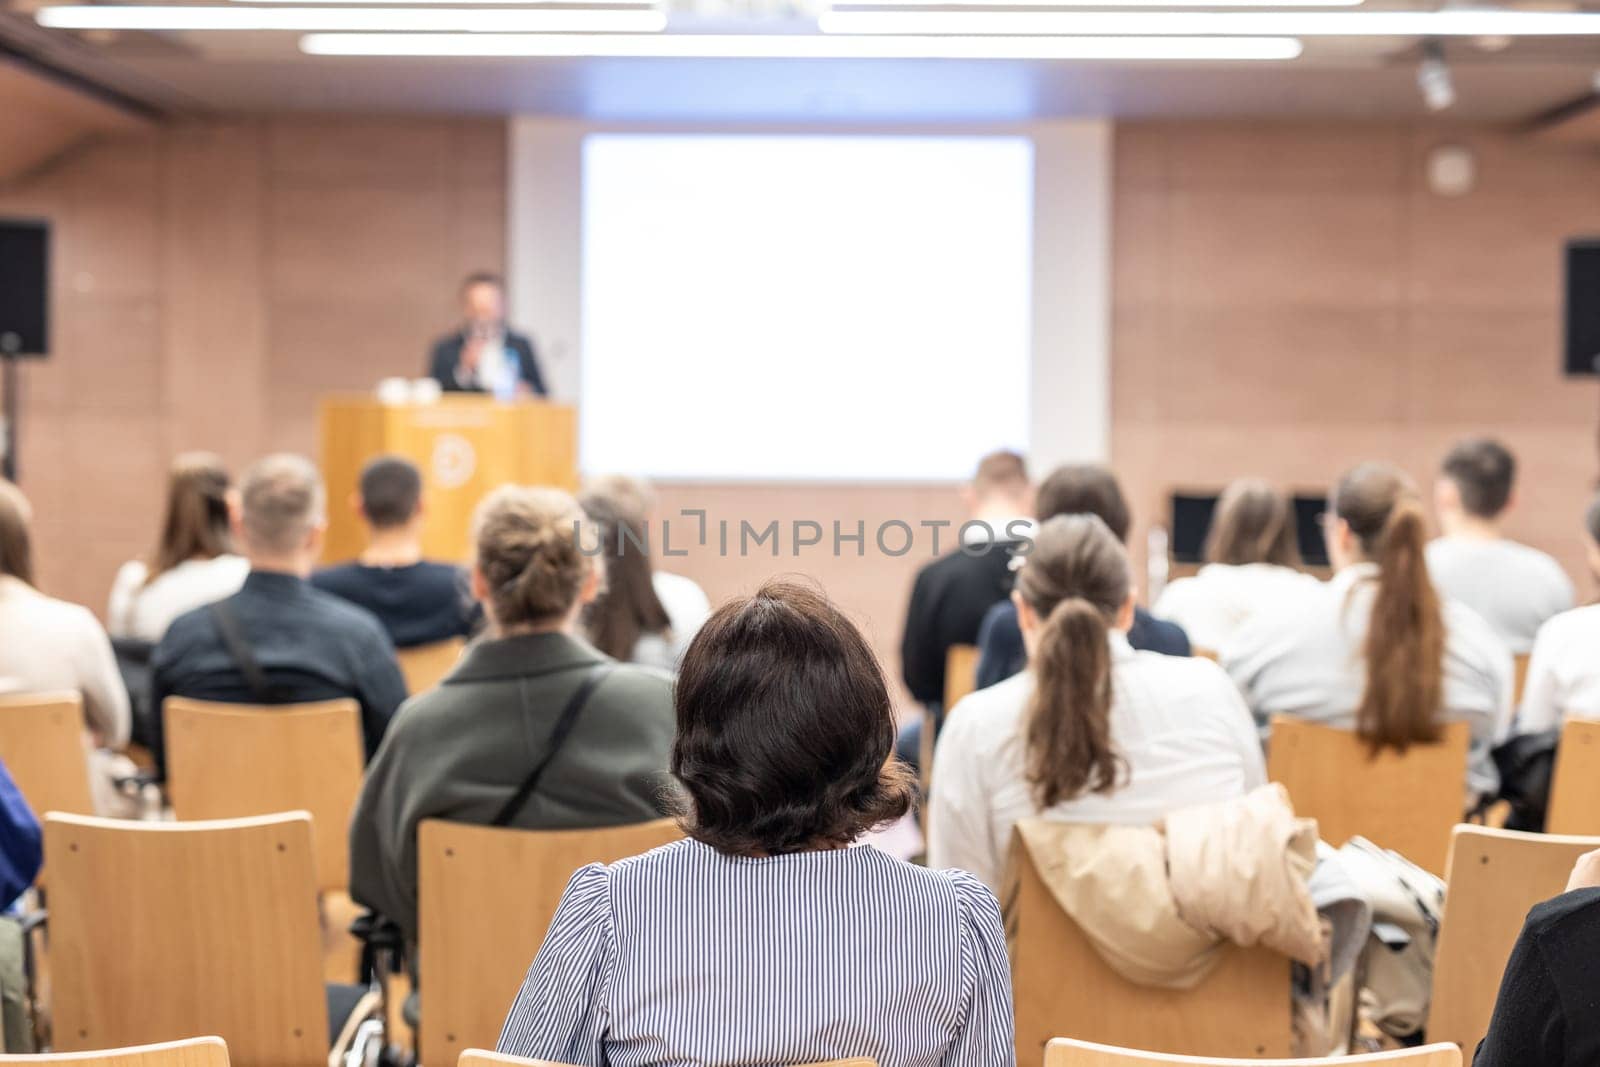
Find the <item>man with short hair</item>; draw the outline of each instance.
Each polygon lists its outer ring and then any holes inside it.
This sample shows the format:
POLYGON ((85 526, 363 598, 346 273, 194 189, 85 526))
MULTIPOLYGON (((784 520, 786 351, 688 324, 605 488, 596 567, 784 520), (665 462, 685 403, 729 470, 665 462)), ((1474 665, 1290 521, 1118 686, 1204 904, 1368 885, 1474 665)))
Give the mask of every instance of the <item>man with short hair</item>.
POLYGON ((1469 606, 1481 615, 1515 654, 1529 653, 1540 625, 1575 604, 1575 588, 1561 567, 1548 554, 1505 538, 1501 523, 1515 503, 1515 458, 1499 441, 1484 437, 1461 440, 1447 453, 1434 489, 1435 508, 1444 535, 1427 546, 1427 563, 1434 583, 1442 593, 1469 606))
POLYGON ((430 373, 444 391, 489 393, 506 400, 518 397, 548 395, 530 339, 508 329, 506 322, 504 283, 498 275, 478 271, 464 281, 460 291, 463 320, 461 328, 434 344, 430 360, 430 373))
MULTIPOLYGON (((1038 487, 1035 510, 1040 523, 1058 515, 1091 514, 1098 516, 1125 546, 1131 527, 1131 512, 1115 475, 1106 467, 1095 464, 1076 464, 1056 468, 1038 487)), ((1008 599, 992 607, 983 619, 978 640, 980 655, 976 681, 979 688, 993 685, 1021 671, 1026 666, 1026 654, 1015 605, 1008 599)), ((1134 621, 1126 637, 1134 649, 1179 656, 1191 655, 1190 641, 1180 626, 1154 617, 1143 607, 1136 604, 1134 621)))
MULTIPOLYGON (((152 697, 157 709, 168 696, 241 704, 282 704, 349 698, 359 702, 367 757, 374 754, 392 715, 405 698, 406 690, 388 634, 370 613, 313 587, 307 580, 321 549, 326 524, 325 492, 316 468, 303 457, 281 453, 259 460, 244 474, 232 520, 235 538, 252 567, 240 592, 215 604, 190 611, 175 620, 152 655, 152 697)), ((154 747, 158 766, 164 768, 162 737, 157 729, 154 747)))
MULTIPOLYGON (((954 549, 920 568, 913 582, 901 646, 901 674, 910 694, 942 723, 947 657, 951 646, 976 644, 980 623, 990 607, 1008 598, 1013 584, 1011 564, 1013 550, 1032 534, 1032 489, 1023 455, 1003 449, 982 457, 971 482, 961 490, 969 518, 961 527, 960 542, 954 549)), ((914 719, 902 728, 896 749, 902 760, 916 768, 919 763, 923 719, 914 719)))
POLYGON ((370 611, 386 629, 397 648, 410 648, 468 635, 475 614, 462 569, 422 558, 423 491, 421 474, 416 465, 401 456, 385 455, 371 460, 362 470, 353 505, 368 531, 366 548, 357 560, 317 571, 310 580, 314 586, 370 611))

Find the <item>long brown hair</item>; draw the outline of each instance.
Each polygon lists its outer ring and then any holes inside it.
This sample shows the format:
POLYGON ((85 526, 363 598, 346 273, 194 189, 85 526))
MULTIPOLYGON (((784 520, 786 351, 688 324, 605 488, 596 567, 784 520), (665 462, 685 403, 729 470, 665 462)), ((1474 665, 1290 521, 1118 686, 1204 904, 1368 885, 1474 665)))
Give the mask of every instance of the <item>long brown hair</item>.
POLYGON ((227 498, 229 475, 220 458, 210 453, 191 452, 178 455, 171 468, 161 537, 148 569, 147 583, 191 559, 209 560, 233 552, 227 498))
POLYGON ((34 574, 30 531, 31 511, 26 498, 17 486, 0 477, 0 576, 10 576, 30 585, 34 585, 34 574))
POLYGON ((1113 747, 1110 731, 1112 688, 1108 631, 1130 594, 1130 571, 1126 553, 1110 528, 1096 515, 1080 514, 1054 517, 1041 524, 1015 585, 1022 600, 1044 621, 1031 662, 1035 684, 1026 717, 1026 773, 1037 803, 1045 809, 1088 792, 1105 794, 1115 790, 1124 762, 1113 747))
POLYGON ((1205 544, 1205 557, 1208 562, 1235 565, 1266 563, 1295 567, 1299 562, 1292 508, 1288 498, 1265 481, 1257 479, 1240 479, 1231 483, 1221 495, 1205 544))
POLYGON ((1356 730, 1376 751, 1387 746, 1403 752, 1410 744, 1438 739, 1443 696, 1444 625, 1439 600, 1425 564, 1426 520, 1415 485, 1397 468, 1383 463, 1367 463, 1354 468, 1341 479, 1331 499, 1332 514, 1348 523, 1366 559, 1378 565, 1378 582, 1364 643, 1366 683, 1356 714, 1356 730))
POLYGON ((661 634, 670 631, 671 620, 654 589, 652 568, 648 550, 648 532, 644 516, 634 513, 625 500, 590 490, 578 498, 590 524, 596 529, 606 577, 603 592, 583 610, 582 626, 590 641, 601 651, 623 662, 630 659, 638 639, 645 634, 661 634))

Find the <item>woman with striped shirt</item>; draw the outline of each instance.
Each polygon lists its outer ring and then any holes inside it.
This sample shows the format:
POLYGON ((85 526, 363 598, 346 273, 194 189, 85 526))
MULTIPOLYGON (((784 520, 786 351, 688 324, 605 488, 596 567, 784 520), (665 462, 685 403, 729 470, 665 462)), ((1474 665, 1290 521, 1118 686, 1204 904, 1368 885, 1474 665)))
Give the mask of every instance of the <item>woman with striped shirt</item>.
POLYGON ((911 796, 904 770, 891 759, 895 723, 881 670, 860 632, 822 595, 802 586, 773 583, 716 611, 685 652, 676 692, 678 730, 671 768, 687 794, 683 823, 688 839, 615 864, 586 866, 575 874, 505 1024, 499 1045, 502 1052, 578 1065, 776 1067, 867 1055, 885 1067, 1010 1067, 1015 1063, 1009 971, 999 907, 989 890, 964 872, 919 869, 855 841, 864 831, 905 814, 911 796))

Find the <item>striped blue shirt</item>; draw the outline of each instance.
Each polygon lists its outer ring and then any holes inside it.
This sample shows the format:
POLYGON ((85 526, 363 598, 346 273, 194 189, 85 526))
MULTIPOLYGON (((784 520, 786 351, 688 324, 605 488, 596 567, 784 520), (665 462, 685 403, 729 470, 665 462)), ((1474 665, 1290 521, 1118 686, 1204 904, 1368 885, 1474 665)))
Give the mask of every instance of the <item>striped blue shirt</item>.
POLYGON ((999 906, 988 889, 964 871, 934 871, 904 863, 870 846, 756 858, 730 856, 686 839, 609 866, 594 864, 576 872, 504 1025, 499 1051, 586 1067, 776 1067, 860 1056, 873 1057, 883 1067, 1015 1067, 1009 964, 999 906))

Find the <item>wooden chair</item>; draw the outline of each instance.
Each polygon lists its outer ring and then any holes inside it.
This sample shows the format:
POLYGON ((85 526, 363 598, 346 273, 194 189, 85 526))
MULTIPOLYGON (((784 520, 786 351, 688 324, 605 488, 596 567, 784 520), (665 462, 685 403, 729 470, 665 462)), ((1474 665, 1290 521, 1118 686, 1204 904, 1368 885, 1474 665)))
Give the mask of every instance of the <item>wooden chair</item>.
POLYGON ((420 990, 422 997, 419 1053, 424 1064, 449 1064, 466 1050, 494 1045, 508 1009, 544 937, 572 872, 589 863, 617 861, 678 839, 682 832, 669 820, 599 830, 529 831, 426 820, 418 832, 420 990))
POLYGON ((1514 654, 1513 708, 1520 707, 1525 687, 1531 655, 1527 653, 1514 654))
POLYGON ((1051 1041, 1046 1049, 1044 1067, 1180 1067, 1185 1064, 1194 1067, 1310 1067, 1315 1064, 1336 1063, 1340 1067, 1379 1064, 1400 1067, 1462 1067, 1461 1050, 1450 1044, 1433 1044, 1418 1048, 1328 1059, 1285 1059, 1215 1058, 1158 1054, 1059 1038, 1051 1041))
POLYGON ((1194 989, 1180 991, 1138 986, 1111 969, 1051 894, 1026 848, 1013 838, 1010 886, 1004 898, 1011 956, 1018 1064, 1037 1064, 1051 1039, 1065 1033, 1081 1040, 1217 1055, 1255 1056, 1288 1055, 1292 1044, 1290 960, 1264 948, 1229 948, 1211 974, 1194 989))
POLYGON ((465 642, 463 638, 453 638, 431 644, 401 649, 397 651, 397 659, 409 693, 413 695, 432 689, 455 666, 461 655, 465 642))
POLYGON ((88 815, 94 812, 87 757, 81 695, 76 692, 49 693, 0 696, 0 756, 32 809, 40 814, 51 811, 88 815))
POLYGON ((78 1052, 24 1055, 0 1055, 0 1064, 32 1065, 36 1067, 230 1067, 227 1046, 220 1037, 200 1037, 186 1040, 96 1052, 78 1052))
POLYGON ((1219 653, 1214 650, 1196 646, 1191 648, 1191 657, 1208 659, 1214 662, 1219 662, 1220 658, 1219 653))
POLYGON ((1453 827, 1462 819, 1470 729, 1466 723, 1447 723, 1439 743, 1412 746, 1403 754, 1387 749, 1372 757, 1365 742, 1352 731, 1332 728, 1284 716, 1273 717, 1267 767, 1269 779, 1286 786, 1297 815, 1318 819, 1321 838, 1337 847, 1358 834, 1436 874, 1443 874, 1453 827))
POLYGON ((1554 769, 1546 825, 1547 832, 1554 834, 1600 834, 1600 721, 1568 719, 1564 726, 1554 769))
POLYGON ((312 816, 318 888, 343 892, 348 886, 348 827, 361 784, 365 759, 357 703, 350 699, 280 706, 260 706, 214 703, 171 697, 164 704, 169 793, 175 815, 181 820, 210 820, 257 816, 289 811, 306 811, 312 816))
MULTIPOLYGON (((248 819, 192 823, 132 822, 56 814, 45 817, 45 850, 51 867, 50 958, 56 1048, 77 1051, 169 1041, 197 1033, 216 1033, 226 1041, 233 1064, 245 1067, 322 1067, 329 1062, 329 1016, 322 975, 311 817, 301 812, 248 819)), ((345 1043, 371 1005, 354 1012, 340 1041, 345 1043)))
MULTIPOLYGON (((564 1065, 551 1061, 529 1059, 475 1049, 462 1051, 456 1067, 566 1067, 564 1065)), ((847 1059, 807 1065, 805 1067, 877 1067, 876 1061, 866 1057, 847 1059)))
POLYGON ((976 674, 979 658, 979 649, 973 645, 958 644, 950 647, 947 652, 944 697, 944 708, 947 713, 963 698, 976 689, 976 674))
POLYGON ((1471 1052, 1486 1033, 1505 966, 1528 911, 1536 904, 1563 892, 1577 857, 1600 846, 1600 838, 1531 834, 1462 824, 1454 829, 1447 876, 1448 887, 1435 962, 1433 994, 1427 1027, 1429 1037, 1454 1043, 1471 1052))

